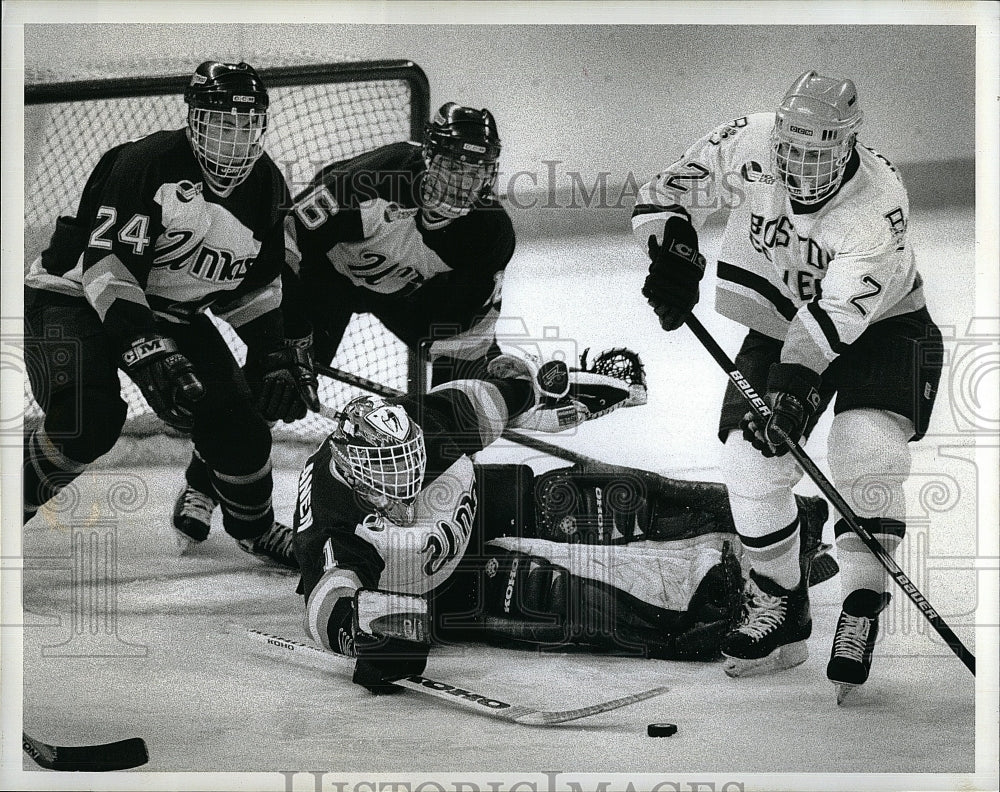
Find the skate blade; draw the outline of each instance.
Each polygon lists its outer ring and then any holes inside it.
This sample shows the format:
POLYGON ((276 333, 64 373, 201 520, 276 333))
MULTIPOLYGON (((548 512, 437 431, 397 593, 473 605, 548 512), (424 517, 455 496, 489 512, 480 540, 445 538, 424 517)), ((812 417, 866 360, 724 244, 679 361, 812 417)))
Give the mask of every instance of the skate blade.
POLYGON ((184 556, 188 554, 202 542, 193 539, 178 529, 173 528, 172 532, 177 548, 178 556, 184 556))
POLYGON ((808 658, 808 649, 807 644, 804 640, 777 648, 770 654, 762 658, 748 659, 731 657, 724 655, 723 670, 727 676, 735 678, 765 674, 788 669, 801 664, 808 658))
POLYGON ((843 704, 848 698, 852 698, 860 685, 846 683, 834 682, 834 684, 837 690, 837 702, 838 706, 843 704))

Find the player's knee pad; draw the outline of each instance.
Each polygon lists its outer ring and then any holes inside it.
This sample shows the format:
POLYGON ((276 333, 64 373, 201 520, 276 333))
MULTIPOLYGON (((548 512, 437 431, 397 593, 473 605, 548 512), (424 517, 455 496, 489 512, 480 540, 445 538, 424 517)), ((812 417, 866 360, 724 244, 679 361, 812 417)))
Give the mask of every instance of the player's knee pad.
POLYGON ((835 416, 830 432, 828 444, 828 458, 835 485, 861 517, 901 516, 906 512, 903 484, 909 475, 911 467, 911 458, 908 442, 913 433, 912 423, 907 418, 885 411, 866 409, 846 411, 835 416))
POLYGON ((88 464, 110 451, 120 436, 127 412, 126 403, 120 398, 109 398, 109 394, 104 390, 84 388, 79 395, 80 400, 77 404, 75 394, 68 394, 68 399, 54 397, 45 421, 46 432, 52 437, 63 436, 61 443, 65 455, 82 464, 88 464))
POLYGON ((722 465, 734 523, 741 536, 765 536, 789 525, 797 518, 798 510, 792 491, 802 474, 791 456, 766 458, 741 436, 740 431, 731 431, 724 446, 722 465))
POLYGON ((229 473, 247 473, 260 469, 270 456, 272 442, 269 426, 257 415, 248 413, 242 422, 230 416, 223 417, 207 431, 196 425, 194 440, 199 454, 212 469, 229 473))
POLYGON ((766 458, 742 437, 741 432, 733 430, 729 435, 723 448, 722 467, 726 485, 731 496, 748 499, 765 500, 779 493, 790 491, 800 480, 801 474, 793 458, 789 454, 782 457, 766 458))

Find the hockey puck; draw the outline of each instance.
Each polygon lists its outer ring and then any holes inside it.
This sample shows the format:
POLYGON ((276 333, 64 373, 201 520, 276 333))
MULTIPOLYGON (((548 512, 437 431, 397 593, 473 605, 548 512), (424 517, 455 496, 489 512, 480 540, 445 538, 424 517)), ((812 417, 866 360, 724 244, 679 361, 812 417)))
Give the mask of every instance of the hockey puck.
POLYGON ((675 724, 667 723, 652 723, 647 725, 647 735, 651 737, 665 737, 674 735, 677 731, 677 727, 675 724))

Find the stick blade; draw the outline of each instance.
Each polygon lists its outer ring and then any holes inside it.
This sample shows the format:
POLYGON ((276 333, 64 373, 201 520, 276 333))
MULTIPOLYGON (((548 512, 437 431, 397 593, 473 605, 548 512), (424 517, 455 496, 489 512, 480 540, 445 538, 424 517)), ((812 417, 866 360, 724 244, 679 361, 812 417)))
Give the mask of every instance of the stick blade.
POLYGON ((104 744, 79 746, 56 746, 43 743, 26 734, 22 734, 22 742, 24 750, 40 766, 49 770, 72 772, 100 772, 131 769, 147 763, 149 758, 145 742, 140 738, 132 738, 104 744))
POLYGON ((518 723, 529 725, 547 726, 579 719, 625 707, 666 693, 670 689, 665 686, 660 686, 607 701, 575 709, 560 711, 531 711, 509 718, 518 723))

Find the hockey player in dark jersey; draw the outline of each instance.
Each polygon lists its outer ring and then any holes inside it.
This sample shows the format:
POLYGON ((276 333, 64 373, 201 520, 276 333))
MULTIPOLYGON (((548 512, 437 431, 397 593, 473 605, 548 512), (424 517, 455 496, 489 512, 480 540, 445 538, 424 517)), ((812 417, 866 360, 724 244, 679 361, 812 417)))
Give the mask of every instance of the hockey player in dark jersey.
POLYGON ((330 364, 353 313, 371 312, 414 351, 424 342, 430 343, 429 358, 438 360, 436 382, 459 376, 482 376, 499 312, 503 273, 514 252, 515 240, 511 219, 493 193, 501 147, 495 119, 487 109, 477 110, 450 102, 441 107, 426 128, 423 146, 406 142, 394 143, 321 170, 309 188, 298 197, 290 221, 289 256, 300 259, 303 281, 308 286, 318 361, 330 364))
MULTIPOLYGON (((475 465, 470 456, 490 444, 511 422, 558 431, 626 403, 628 381, 567 368, 557 360, 540 367, 503 354, 490 362, 486 380, 450 380, 420 398, 359 397, 343 408, 334 431, 306 463, 299 478, 294 545, 302 576, 307 633, 328 650, 357 657, 354 681, 377 693, 396 691, 391 681, 422 672, 431 643, 473 639, 502 640, 530 646, 565 646, 569 643, 654 657, 711 658, 737 615, 741 588, 737 543, 722 485, 673 482, 650 473, 609 466, 557 470, 537 477, 526 465, 475 465)), ((815 498, 802 500, 806 531, 817 538, 826 517, 825 504, 815 498)))
MULTIPOLYGON (((501 147, 495 119, 488 110, 465 107, 449 102, 441 107, 426 128, 423 145, 406 142, 393 143, 323 168, 297 199, 287 222, 287 255, 291 265, 300 270, 308 301, 316 361, 329 366, 354 313, 372 313, 417 355, 426 341, 428 358, 433 362, 432 384, 460 377, 482 377, 488 357, 499 353, 493 337, 499 316, 503 274, 516 246, 512 221, 493 193, 501 147)), ((204 485, 203 463, 195 457, 187 470, 187 482, 175 503, 174 526, 182 534, 205 537, 217 499, 204 485)))
POLYGON ((114 147, 101 157, 85 186, 75 217, 59 217, 50 245, 32 265, 25 279, 25 347, 32 392, 45 413, 43 423, 26 438, 24 453, 24 507, 26 520, 118 440, 127 409, 120 394, 119 367, 137 384, 153 411, 166 423, 192 436, 198 454, 206 463, 205 476, 221 499, 224 527, 247 551, 270 557, 281 549, 273 547, 269 420, 293 420, 318 407, 315 376, 305 342, 308 324, 286 325, 283 312, 294 318, 303 312, 293 305, 295 280, 284 268, 284 219, 290 202, 283 176, 262 148, 267 125, 268 92, 251 66, 207 61, 196 68, 184 97, 189 107, 186 128, 158 133, 114 147), (204 309, 208 308, 233 326, 249 349, 245 370, 241 370, 204 309))

